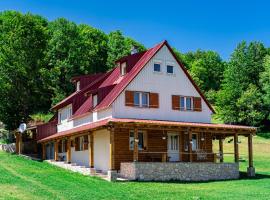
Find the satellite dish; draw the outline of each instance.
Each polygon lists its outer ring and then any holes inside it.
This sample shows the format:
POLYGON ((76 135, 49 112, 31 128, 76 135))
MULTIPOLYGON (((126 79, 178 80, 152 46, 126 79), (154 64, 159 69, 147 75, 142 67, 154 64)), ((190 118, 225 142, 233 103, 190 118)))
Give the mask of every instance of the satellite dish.
POLYGON ((26 130, 26 124, 25 123, 21 123, 18 129, 19 132, 22 133, 26 130))

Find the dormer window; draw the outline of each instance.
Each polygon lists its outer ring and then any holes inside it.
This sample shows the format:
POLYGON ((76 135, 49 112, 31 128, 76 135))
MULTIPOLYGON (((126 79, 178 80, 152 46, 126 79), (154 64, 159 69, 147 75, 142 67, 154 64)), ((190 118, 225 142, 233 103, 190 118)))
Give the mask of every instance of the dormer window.
POLYGON ((92 98, 93 102, 93 107, 96 107, 98 103, 98 95, 96 94, 94 95, 93 96, 93 100, 92 98))
POLYGON ((76 84, 76 91, 80 91, 80 81, 77 81, 76 84))
POLYGON ((120 68, 121 74, 123 77, 126 73, 126 62, 124 62, 122 63, 121 64, 120 68))

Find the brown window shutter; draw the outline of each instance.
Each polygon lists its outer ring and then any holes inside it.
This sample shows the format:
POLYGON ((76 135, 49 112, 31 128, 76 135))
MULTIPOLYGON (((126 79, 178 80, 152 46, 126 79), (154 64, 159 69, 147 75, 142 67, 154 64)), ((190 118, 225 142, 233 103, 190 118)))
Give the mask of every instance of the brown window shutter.
POLYGON ((125 91, 125 105, 128 106, 134 106, 134 92, 132 91, 125 91))
POLYGON ((159 108, 159 94, 157 93, 150 93, 149 96, 149 107, 152 108, 159 108))
POLYGON ((84 149, 82 150, 88 150, 88 135, 85 135, 84 138, 83 142, 84 141, 83 147, 84 149))
POLYGON ((79 137, 78 137, 76 138, 75 139, 75 151, 79 151, 79 137))
POLYGON ((202 111, 202 109, 201 98, 199 97, 193 97, 193 105, 194 111, 202 111))
POLYGON ((172 109, 175 110, 180 110, 180 96, 176 95, 172 95, 172 109))

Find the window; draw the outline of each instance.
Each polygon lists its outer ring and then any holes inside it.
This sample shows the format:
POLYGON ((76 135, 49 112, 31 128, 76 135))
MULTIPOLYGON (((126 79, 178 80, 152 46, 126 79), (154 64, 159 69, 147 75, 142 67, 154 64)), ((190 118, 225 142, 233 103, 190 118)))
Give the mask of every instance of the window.
POLYGON ((173 74, 174 73, 173 69, 174 67, 170 65, 167 65, 167 73, 169 74, 173 74))
POLYGON ((161 65, 159 63, 155 63, 154 66, 154 72, 161 72, 161 65))
MULTIPOLYGON (((140 150, 144 150, 146 147, 146 140, 144 132, 142 130, 138 130, 138 140, 139 138, 138 145, 138 149, 140 150)), ((134 136, 134 130, 130 130, 129 139, 129 146, 130 150, 134 150, 134 141, 135 143, 134 136)))
POLYGON ((58 122, 59 124, 63 122, 69 120, 72 115, 72 106, 70 105, 68 106, 66 106, 66 107, 59 110, 58 111, 58 122))
POLYGON ((142 107, 148 107, 148 93, 141 93, 142 99, 142 107))
POLYGON ((170 147, 169 145, 170 150, 179 150, 179 139, 178 135, 170 135, 169 141, 170 147))
POLYGON ((95 107, 98 103, 98 95, 96 94, 94 95, 93 96, 93 107, 95 107))
POLYGON ((180 110, 185 110, 185 97, 182 97, 181 95, 180 100, 180 110))
POLYGON ((123 62, 121 65, 121 74, 122 76, 126 74, 126 62, 123 62))
POLYGON ((198 149, 198 144, 197 141, 198 143, 197 138, 197 134, 192 134, 192 151, 194 151, 198 149))
POLYGON ((145 92, 134 92, 134 105, 140 107, 149 107, 149 93, 145 92))
POLYGON ((80 91, 80 82, 79 80, 76 84, 76 91, 80 91))
POLYGON ((192 98, 190 97, 186 97, 186 110, 192 110, 192 98))
POLYGON ((79 137, 79 151, 83 151, 84 139, 83 137, 79 137))
POLYGON ((140 92, 135 92, 134 95, 134 105, 136 106, 140 106, 140 92))

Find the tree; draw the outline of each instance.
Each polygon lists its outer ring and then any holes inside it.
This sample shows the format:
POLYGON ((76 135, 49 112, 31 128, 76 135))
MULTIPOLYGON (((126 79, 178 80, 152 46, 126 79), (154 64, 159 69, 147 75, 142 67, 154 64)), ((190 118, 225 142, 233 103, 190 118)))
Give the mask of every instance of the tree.
POLYGON ((107 64, 108 68, 113 69, 111 68, 115 67, 115 61, 122 57, 129 55, 130 55, 130 53, 132 46, 136 46, 139 52, 145 50, 145 47, 139 43, 134 40, 130 38, 125 38, 121 32, 122 31, 117 30, 117 31, 109 33, 108 38, 108 57, 107 64))
POLYGON ((263 67, 264 65, 264 70, 260 75, 260 82, 262 89, 263 97, 263 101, 266 108, 265 111, 267 112, 266 115, 268 120, 270 120, 270 87, 270 56, 268 55, 267 55, 264 60, 263 67))
MULTIPOLYGON (((217 99, 218 113, 223 120, 228 123, 249 125, 253 124, 257 123, 262 120, 260 116, 256 114, 261 112, 261 106, 257 107, 253 106, 254 111, 253 119, 251 119, 249 115, 247 118, 243 117, 249 109, 243 105, 246 102, 252 101, 253 105, 258 105, 256 104, 262 100, 255 101, 251 98, 250 94, 254 94, 254 92, 261 91, 259 83, 259 74, 264 71, 263 62, 264 58, 267 54, 267 51, 263 44, 257 42, 253 42, 248 45, 244 41, 237 46, 237 47, 233 53, 224 74, 224 79, 222 83, 222 87, 221 91, 219 91, 217 99)), ((260 97, 256 95, 256 97, 260 97)))
POLYGON ((5 124, 7 129, 12 130, 18 127, 21 122, 28 122, 30 114, 37 110, 41 110, 48 109, 48 100, 45 95, 45 89, 39 71, 43 61, 45 48, 46 48, 47 32, 46 33, 47 22, 45 19, 39 16, 29 14, 23 15, 17 12, 9 11, 0 13, 0 92, 0 120, 5 124))

